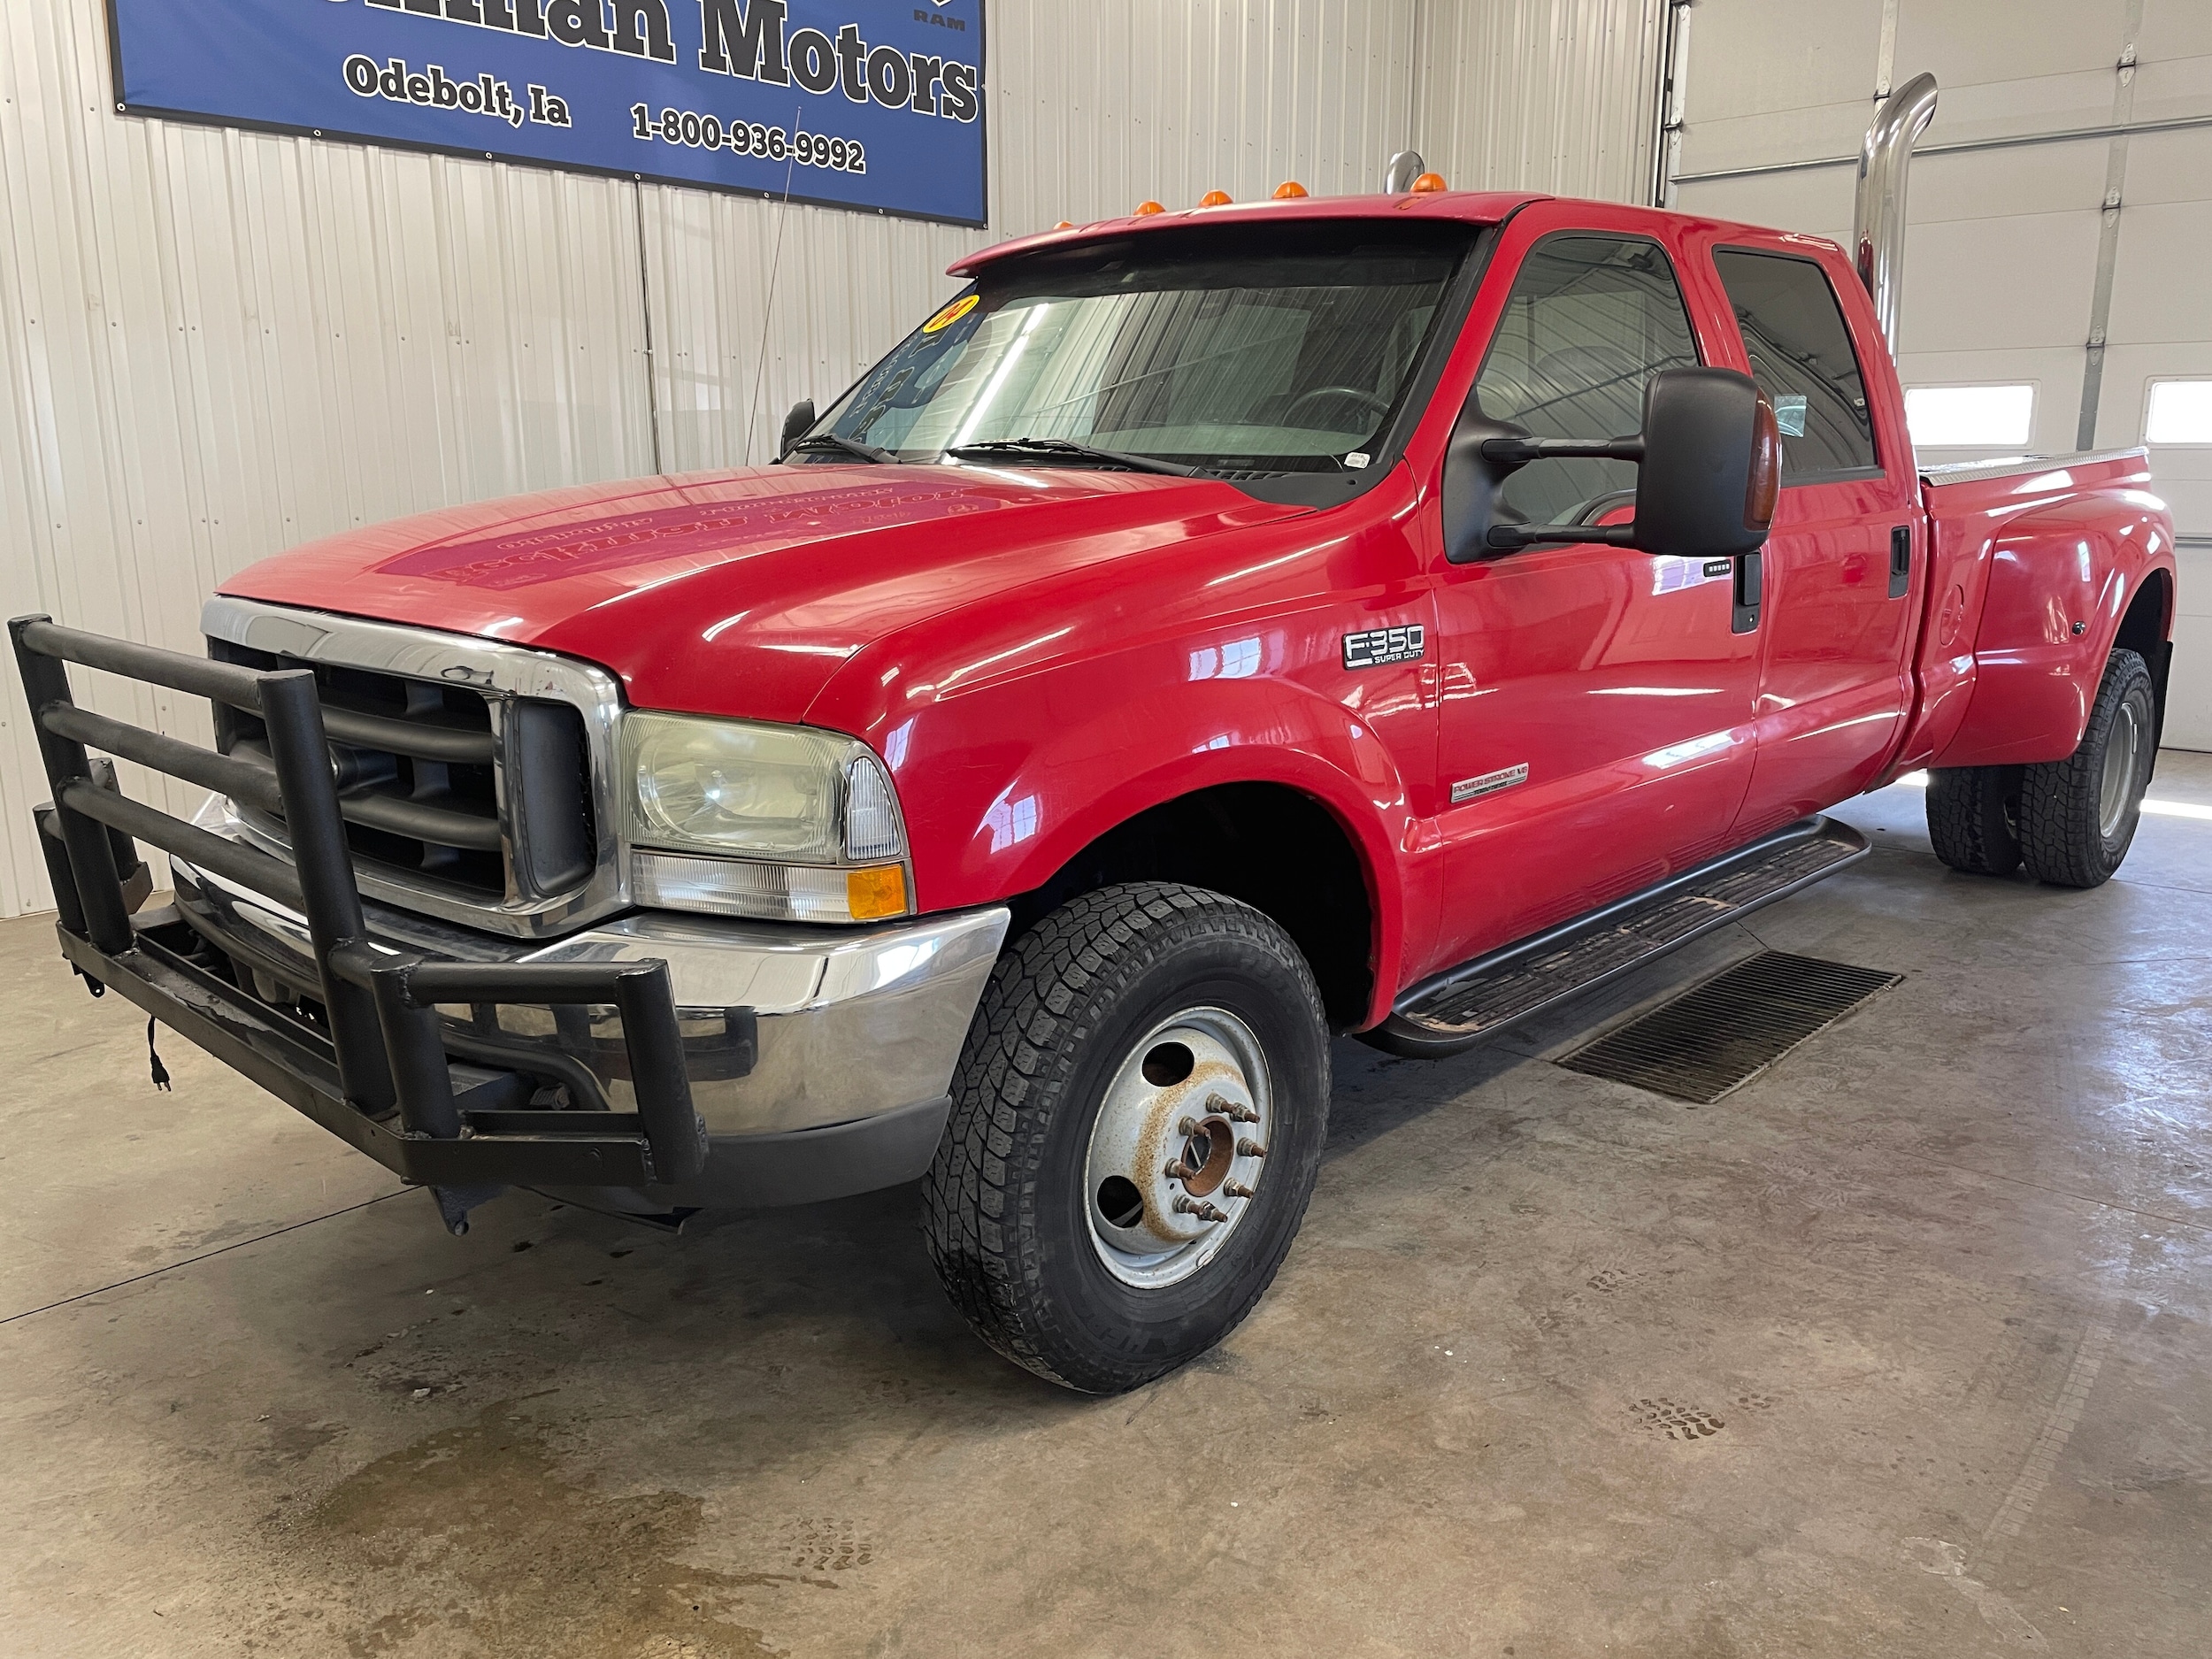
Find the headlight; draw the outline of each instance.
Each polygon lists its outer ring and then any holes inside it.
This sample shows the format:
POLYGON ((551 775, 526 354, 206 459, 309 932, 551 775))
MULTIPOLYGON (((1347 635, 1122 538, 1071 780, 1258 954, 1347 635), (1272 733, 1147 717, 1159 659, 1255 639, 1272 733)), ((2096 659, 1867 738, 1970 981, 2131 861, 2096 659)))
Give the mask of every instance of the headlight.
POLYGON ((655 713, 631 713, 624 722, 632 797, 633 887, 639 902, 680 909, 793 920, 864 920, 902 914, 910 907, 903 865, 905 849, 895 795, 867 746, 849 737, 812 729, 655 713))

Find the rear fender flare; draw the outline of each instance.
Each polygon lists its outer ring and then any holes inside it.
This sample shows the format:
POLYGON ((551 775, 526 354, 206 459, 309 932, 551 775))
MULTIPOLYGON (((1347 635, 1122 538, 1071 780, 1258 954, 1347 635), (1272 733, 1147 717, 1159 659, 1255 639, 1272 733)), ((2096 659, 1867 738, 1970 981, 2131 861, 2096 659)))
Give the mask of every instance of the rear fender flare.
POLYGON ((2143 491, 2104 492, 2036 510, 2005 526, 1998 536, 1975 644, 1975 688, 1960 728, 1930 764, 1937 767, 2025 764, 2062 759, 2078 746, 2122 621, 2152 572, 2174 572, 2170 520, 2162 502, 2143 491))

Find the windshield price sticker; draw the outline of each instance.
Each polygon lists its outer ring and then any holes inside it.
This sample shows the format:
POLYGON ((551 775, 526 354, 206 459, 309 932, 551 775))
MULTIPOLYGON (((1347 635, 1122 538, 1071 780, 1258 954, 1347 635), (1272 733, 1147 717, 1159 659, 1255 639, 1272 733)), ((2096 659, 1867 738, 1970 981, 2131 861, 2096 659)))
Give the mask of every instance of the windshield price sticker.
POLYGON ((1423 625, 1404 625, 1344 634, 1342 638, 1342 661, 1346 669, 1362 669, 1417 660, 1425 655, 1425 628, 1423 625))
POLYGON ((109 0, 120 111, 389 144, 659 180, 979 227, 985 222, 982 0, 941 0, 928 7, 862 5, 856 0, 344 0, 310 6, 297 0, 109 0))
POLYGON ((939 333, 975 309, 979 301, 979 295, 972 293, 961 296, 948 303, 923 325, 922 333, 928 335, 939 333))

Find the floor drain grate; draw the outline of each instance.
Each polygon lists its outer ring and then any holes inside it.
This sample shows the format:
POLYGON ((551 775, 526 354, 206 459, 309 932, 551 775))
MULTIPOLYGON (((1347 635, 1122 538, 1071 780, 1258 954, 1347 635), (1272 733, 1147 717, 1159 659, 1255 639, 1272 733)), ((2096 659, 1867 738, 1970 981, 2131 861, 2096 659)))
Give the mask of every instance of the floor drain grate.
POLYGON ((1877 994, 1899 982, 1902 976, 1832 962, 1771 951, 1760 953, 1591 1042, 1559 1063, 1569 1070, 1616 1080, 1692 1103, 1711 1103, 1764 1070, 1801 1042, 1877 994))

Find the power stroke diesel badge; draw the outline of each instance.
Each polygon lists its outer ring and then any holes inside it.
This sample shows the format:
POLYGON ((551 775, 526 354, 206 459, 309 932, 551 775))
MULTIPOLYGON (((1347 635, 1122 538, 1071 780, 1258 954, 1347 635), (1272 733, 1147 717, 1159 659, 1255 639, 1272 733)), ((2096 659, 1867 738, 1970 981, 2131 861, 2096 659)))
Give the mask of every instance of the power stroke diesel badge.
POLYGON ((1342 659, 1345 669, 1362 669, 1417 660, 1425 655, 1425 639, 1424 625, 1404 625, 1348 634, 1342 636, 1342 659))

